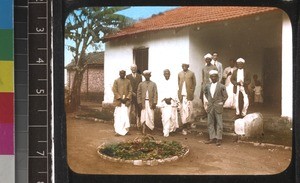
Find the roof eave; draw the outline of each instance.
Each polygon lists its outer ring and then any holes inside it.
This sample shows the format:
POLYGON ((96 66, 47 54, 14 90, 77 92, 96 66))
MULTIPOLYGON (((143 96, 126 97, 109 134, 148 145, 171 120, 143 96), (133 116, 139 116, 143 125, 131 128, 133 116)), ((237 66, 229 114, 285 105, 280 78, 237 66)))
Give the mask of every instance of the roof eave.
POLYGON ((106 37, 103 38, 103 43, 119 39, 128 37, 130 36, 139 34, 144 33, 157 31, 173 29, 180 28, 188 27, 189 26, 205 24, 209 23, 218 22, 226 20, 234 19, 238 18, 245 17, 258 14, 269 12, 279 11, 281 9, 274 7, 274 9, 266 10, 268 11, 263 11, 258 13, 248 14, 237 17, 233 17, 226 19, 219 20, 215 20, 204 22, 197 22, 189 24, 188 24, 181 26, 182 25, 176 26, 172 26, 163 28, 153 29, 141 30, 136 32, 124 34, 118 35, 113 35, 106 37))

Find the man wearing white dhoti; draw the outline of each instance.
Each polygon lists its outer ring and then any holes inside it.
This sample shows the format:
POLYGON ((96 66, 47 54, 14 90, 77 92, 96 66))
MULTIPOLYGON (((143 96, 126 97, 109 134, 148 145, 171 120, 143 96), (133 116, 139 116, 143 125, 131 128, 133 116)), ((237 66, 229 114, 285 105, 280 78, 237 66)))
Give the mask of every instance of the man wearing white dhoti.
POLYGON ((251 78, 249 73, 244 69, 244 65, 245 61, 243 58, 239 58, 236 62, 238 70, 237 68, 233 73, 231 78, 231 82, 234 86, 233 91, 235 95, 235 99, 236 115, 237 119, 239 117, 243 117, 247 114, 247 110, 249 105, 248 92, 249 94, 248 86, 251 82, 251 78))
POLYGON ((115 107, 114 116, 114 128, 117 136, 118 135, 126 135, 129 130, 130 125, 129 118, 129 107, 131 102, 132 90, 131 84, 129 80, 125 78, 126 74, 126 70, 123 70, 119 71, 120 78, 116 79, 114 82, 112 90, 113 90, 114 96, 114 103, 115 107))
POLYGON ((228 96, 228 97, 224 104, 224 108, 228 108, 235 109, 235 100, 233 90, 233 85, 230 80, 232 75, 233 71, 237 69, 235 66, 235 61, 232 59, 230 59, 230 66, 225 68, 223 73, 224 85, 225 85, 228 96))
POLYGON ((178 75, 178 97, 180 101, 181 104, 180 109, 181 121, 183 125, 183 134, 187 134, 185 128, 187 128, 188 124, 191 120, 191 118, 193 110, 193 104, 192 102, 194 98, 194 93, 196 85, 196 80, 194 72, 190 71, 189 68, 189 63, 182 63, 182 70, 178 75))
POLYGON ((170 77, 171 74, 169 69, 165 69, 163 73, 164 77, 164 79, 159 81, 158 92, 158 96, 159 102, 157 106, 161 109, 161 113, 163 128, 163 133, 164 137, 168 137, 170 132, 175 132, 178 127, 179 127, 178 122, 177 105, 178 101, 177 96, 177 91, 178 91, 175 80, 171 80, 170 77))
POLYGON ((151 72, 147 70, 146 69, 143 73, 144 77, 145 77, 145 81, 141 82, 138 86, 137 95, 137 101, 141 109, 141 119, 142 129, 142 133, 145 134, 146 126, 153 131, 154 127, 154 110, 156 107, 157 102, 158 98, 157 88, 156 83, 150 80, 151 74, 151 72))

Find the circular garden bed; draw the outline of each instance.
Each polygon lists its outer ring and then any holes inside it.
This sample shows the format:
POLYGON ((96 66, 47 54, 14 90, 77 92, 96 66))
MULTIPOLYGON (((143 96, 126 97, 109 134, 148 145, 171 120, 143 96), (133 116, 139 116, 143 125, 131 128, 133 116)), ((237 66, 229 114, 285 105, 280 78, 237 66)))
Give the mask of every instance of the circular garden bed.
POLYGON ((188 147, 179 143, 175 141, 160 141, 156 140, 151 136, 146 136, 144 137, 138 137, 133 140, 129 140, 125 142, 122 142, 110 144, 105 143, 98 147, 97 151, 100 156, 101 157, 110 161, 117 162, 127 163, 131 163, 135 165, 157 165, 161 163, 169 162, 174 161, 187 155, 189 151, 188 147))

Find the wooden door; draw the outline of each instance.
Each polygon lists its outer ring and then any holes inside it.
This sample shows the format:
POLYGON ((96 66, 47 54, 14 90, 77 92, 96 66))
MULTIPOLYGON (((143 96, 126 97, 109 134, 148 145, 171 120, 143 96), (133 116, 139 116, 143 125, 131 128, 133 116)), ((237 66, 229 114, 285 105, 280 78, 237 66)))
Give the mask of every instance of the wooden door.
POLYGON ((148 70, 148 50, 150 49, 146 48, 137 48, 139 49, 134 49, 133 52, 133 57, 134 61, 137 66, 138 71, 137 72, 141 74, 144 70, 148 70))

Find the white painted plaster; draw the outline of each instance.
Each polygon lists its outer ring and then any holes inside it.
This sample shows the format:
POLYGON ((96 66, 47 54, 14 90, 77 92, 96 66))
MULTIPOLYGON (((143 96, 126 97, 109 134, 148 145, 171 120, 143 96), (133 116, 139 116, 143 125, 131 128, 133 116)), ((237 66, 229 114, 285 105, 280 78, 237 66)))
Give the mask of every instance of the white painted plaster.
POLYGON ((292 36, 292 30, 291 23, 287 15, 284 12, 283 16, 282 31, 282 73, 285 73, 283 74, 282 75, 282 116, 292 117, 293 113, 293 107, 292 109, 293 99, 293 54, 292 49, 293 51, 292 36))

